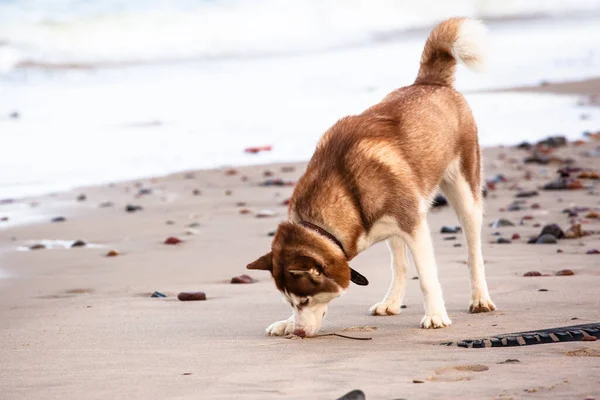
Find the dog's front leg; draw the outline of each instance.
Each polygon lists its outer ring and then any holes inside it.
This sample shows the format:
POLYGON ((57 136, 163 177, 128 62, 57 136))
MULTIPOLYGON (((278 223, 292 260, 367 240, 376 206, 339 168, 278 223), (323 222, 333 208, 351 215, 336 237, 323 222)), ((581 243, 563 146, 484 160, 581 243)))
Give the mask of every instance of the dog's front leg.
POLYGON ((433 328, 440 328, 450 326, 452 322, 447 314, 438 277, 437 268, 429 227, 425 216, 423 216, 411 235, 407 235, 405 238, 413 256, 419 277, 419 281, 424 298, 425 315, 421 322, 421 327, 426 329, 433 328))
POLYGON ((368 311, 373 315, 394 315, 399 314, 406 287, 408 262, 406 246, 404 240, 398 236, 392 236, 387 242, 391 257, 392 279, 387 293, 382 301, 373 305, 368 311))
POLYGON ((286 320, 278 321, 273 323, 266 328, 266 334, 273 336, 282 336, 293 333, 294 329, 294 313, 286 320))

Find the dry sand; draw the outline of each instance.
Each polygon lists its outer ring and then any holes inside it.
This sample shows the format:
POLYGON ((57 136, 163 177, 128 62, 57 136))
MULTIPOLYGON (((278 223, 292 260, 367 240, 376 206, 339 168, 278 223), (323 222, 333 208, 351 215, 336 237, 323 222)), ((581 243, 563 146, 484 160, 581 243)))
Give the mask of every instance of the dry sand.
MULTIPOLYGON (((444 330, 421 330, 422 298, 417 280, 409 280, 405 308, 400 316, 373 317, 366 310, 385 295, 390 277, 388 252, 380 243, 354 259, 351 265, 370 279, 369 287, 352 286, 346 295, 332 302, 323 332, 341 332, 346 327, 375 326, 377 330, 346 332, 350 335, 373 337, 369 342, 330 337, 296 340, 264 336, 266 325, 289 316, 289 311, 267 273, 253 272, 258 284, 230 285, 229 278, 246 272, 245 265, 268 250, 271 238, 267 235, 285 215, 286 207, 280 204, 291 195, 292 187, 259 187, 265 169, 286 180, 297 180, 305 165, 296 163, 294 172, 281 172, 280 165, 239 168, 237 175, 227 176, 224 170, 201 171, 141 181, 154 192, 138 198, 134 182, 88 188, 26 200, 40 202, 34 211, 66 216, 67 222, 10 227, 0 230, 0 321, 0 399, 129 399, 168 398, 205 399, 334 399, 351 390, 362 389, 369 399, 577 398, 600 397, 600 373, 599 342, 577 342, 507 348, 475 349, 439 346, 441 342, 481 338, 490 335, 600 321, 600 255, 585 255, 587 250, 600 247, 600 233, 547 245, 526 245, 527 238, 541 231, 534 224, 558 223, 566 230, 571 220, 560 211, 573 205, 600 208, 599 181, 584 181, 590 190, 543 192, 527 200, 522 211, 499 211, 513 201, 518 188, 533 189, 555 178, 556 165, 522 165, 526 151, 509 148, 484 149, 486 177, 502 173, 507 179, 488 195, 483 240, 490 292, 500 310, 489 314, 468 315, 469 289, 463 236, 448 242, 439 227, 458 223, 449 207, 434 210, 429 217, 448 311, 454 325, 444 330), (43 239, 83 240, 103 246, 16 252, 17 248, 43 239), (209 300, 202 302, 180 302, 175 298, 179 291, 206 291, 209 300), (522 277, 531 269, 550 274, 565 268, 573 269, 575 276, 522 277), (499 216, 513 221, 514 227, 493 229, 487 225, 499 216), (517 232, 523 238, 508 244, 495 244, 497 230, 507 239, 517 232), (177 236, 185 242, 172 247, 162 244, 167 236, 177 236), (253 215, 261 209, 274 210, 277 216, 260 219, 253 215), (123 209, 127 203, 143 205, 143 211, 128 214, 123 209), (196 235, 184 235, 187 224, 199 222, 196 235), (148 294, 156 289, 169 295, 164 299, 149 298, 148 294), (251 214, 241 215, 236 202, 246 202, 251 214), (108 259, 103 254, 114 248, 122 254, 108 259), (114 201, 115 207, 98 208, 102 201, 114 201), (78 193, 86 193, 87 201, 75 201, 78 193), (531 171, 533 180, 524 180, 525 171, 531 171), (507 359, 519 359, 519 363, 501 364, 507 359), (525 214, 534 217, 518 225, 525 214), (203 192, 196 197, 191 193, 195 188, 203 192), (531 203, 540 203, 540 209, 531 209, 531 203)), ((576 165, 600 170, 600 157, 582 157, 581 152, 598 148, 600 141, 562 148, 555 154, 576 158, 576 165)), ((600 232, 600 221, 579 213, 585 229, 600 232)), ((0 205, 0 217, 16 204, 0 205)), ((411 265, 410 277, 417 275, 411 265)))

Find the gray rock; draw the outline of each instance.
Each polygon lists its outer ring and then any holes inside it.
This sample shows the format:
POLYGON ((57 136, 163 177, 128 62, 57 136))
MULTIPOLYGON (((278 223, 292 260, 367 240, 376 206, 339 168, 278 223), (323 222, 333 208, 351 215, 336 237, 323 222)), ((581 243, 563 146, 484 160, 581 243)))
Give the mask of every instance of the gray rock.
POLYGON ((557 243, 557 239, 554 235, 546 233, 541 235, 535 240, 535 244, 555 244, 557 243))

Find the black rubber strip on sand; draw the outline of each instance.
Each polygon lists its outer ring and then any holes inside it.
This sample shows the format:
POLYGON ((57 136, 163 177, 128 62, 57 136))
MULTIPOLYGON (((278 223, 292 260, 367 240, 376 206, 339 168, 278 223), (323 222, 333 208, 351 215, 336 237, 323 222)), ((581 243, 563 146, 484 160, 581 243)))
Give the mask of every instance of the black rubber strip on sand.
POLYGON ((450 346, 455 345, 459 347, 468 348, 511 347, 524 346, 542 344, 585 340, 586 337, 594 337, 600 340, 600 321, 595 323, 576 325, 531 331, 503 334, 481 339, 464 340, 457 342, 444 342, 439 345, 450 346))

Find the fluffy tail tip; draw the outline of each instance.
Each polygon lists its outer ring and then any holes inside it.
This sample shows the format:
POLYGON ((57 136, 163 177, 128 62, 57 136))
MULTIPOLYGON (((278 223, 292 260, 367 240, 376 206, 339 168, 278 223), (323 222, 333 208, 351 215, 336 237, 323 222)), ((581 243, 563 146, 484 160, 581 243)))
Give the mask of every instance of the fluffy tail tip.
POLYGON ((481 21, 469 19, 464 19, 460 25, 457 37, 452 48, 453 55, 456 60, 461 62, 469 68, 478 71, 482 71, 486 68, 487 48, 487 37, 488 29, 481 21))

